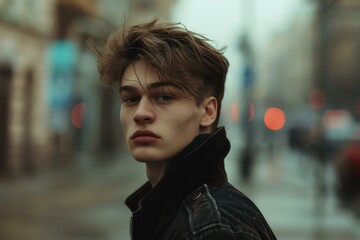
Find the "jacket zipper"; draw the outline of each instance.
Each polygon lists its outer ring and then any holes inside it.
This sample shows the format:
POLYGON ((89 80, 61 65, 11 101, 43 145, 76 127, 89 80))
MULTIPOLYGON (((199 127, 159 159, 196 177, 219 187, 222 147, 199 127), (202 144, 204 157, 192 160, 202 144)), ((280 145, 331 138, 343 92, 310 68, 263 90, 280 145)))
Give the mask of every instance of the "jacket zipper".
POLYGON ((141 200, 140 200, 138 209, 132 213, 130 220, 130 223, 129 228, 131 240, 134 240, 134 222, 135 214, 141 211, 142 207, 142 203, 141 200))

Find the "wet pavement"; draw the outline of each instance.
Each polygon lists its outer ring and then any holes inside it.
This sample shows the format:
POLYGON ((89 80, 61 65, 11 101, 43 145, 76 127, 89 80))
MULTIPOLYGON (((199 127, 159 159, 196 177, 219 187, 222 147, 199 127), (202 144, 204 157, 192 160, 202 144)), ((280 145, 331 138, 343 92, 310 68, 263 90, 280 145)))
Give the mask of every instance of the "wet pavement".
MULTIPOLYGON (((56 240, 60 239, 75 240, 89 239, 100 240, 129 240, 129 222, 130 212, 123 203, 126 196, 142 184, 146 179, 143 165, 134 161, 128 156, 123 156, 118 159, 101 166, 95 166, 84 171, 74 169, 54 175, 23 178, 16 181, 0 182, 0 239, 9 240, 56 240)), ((359 228, 360 224, 352 214, 338 207, 337 200, 330 188, 334 177, 331 168, 327 169, 326 173, 329 190, 323 198, 318 197, 314 184, 314 162, 285 148, 270 159, 266 151, 259 152, 251 184, 240 183, 237 170, 236 147, 234 149, 227 159, 227 167, 230 181, 252 199, 261 210, 279 239, 301 240, 310 239, 352 240, 360 239, 359 228)))
POLYGON ((356 219, 354 214, 344 209, 340 208, 336 195, 333 189, 335 178, 334 172, 331 166, 322 170, 325 172, 326 190, 322 193, 316 187, 316 161, 302 155, 298 155, 286 149, 271 160, 265 157, 260 157, 258 165, 254 174, 254 181, 249 186, 238 185, 259 207, 278 238, 278 239, 311 240, 325 239, 330 240, 355 240, 360 239, 360 219, 356 219))
POLYGON ((145 175, 143 165, 135 162, 129 156, 125 156, 120 159, 107 164, 82 171, 76 169, 46 176, 27 178, 12 182, 0 182, 0 239, 9 240, 26 240, 39 239, 50 240, 67 239, 71 240, 92 239, 106 240, 121 239, 129 239, 129 224, 130 212, 123 203, 125 198, 136 188, 145 181, 145 175))

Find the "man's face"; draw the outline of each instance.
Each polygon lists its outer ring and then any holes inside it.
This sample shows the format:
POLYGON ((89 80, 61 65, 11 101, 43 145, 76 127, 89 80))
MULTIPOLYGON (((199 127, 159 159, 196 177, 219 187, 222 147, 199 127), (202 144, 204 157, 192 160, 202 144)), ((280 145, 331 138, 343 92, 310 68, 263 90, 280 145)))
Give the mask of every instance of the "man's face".
POLYGON ((136 160, 144 162, 164 161, 176 155, 200 133, 201 125, 201 119, 205 112, 204 108, 195 104, 194 98, 186 95, 168 82, 161 82, 154 70, 143 62, 139 61, 134 64, 127 67, 121 80, 120 93, 122 101, 120 113, 120 118, 124 131, 126 140, 131 153, 136 160))

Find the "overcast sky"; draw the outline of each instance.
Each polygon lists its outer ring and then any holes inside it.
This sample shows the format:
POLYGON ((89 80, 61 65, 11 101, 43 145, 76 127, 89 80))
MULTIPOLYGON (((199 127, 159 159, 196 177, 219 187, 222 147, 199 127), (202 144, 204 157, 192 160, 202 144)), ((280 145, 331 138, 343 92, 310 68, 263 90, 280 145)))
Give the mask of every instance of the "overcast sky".
POLYGON ((186 25, 189 29, 203 34, 221 44, 227 44, 231 43, 233 38, 237 37, 243 29, 244 24, 254 24, 252 30, 257 44, 263 45, 268 39, 271 34, 285 27, 290 21, 292 17, 305 3, 311 0, 220 0, 177 0, 174 16, 173 20, 181 22, 186 25), (251 17, 253 21, 248 23, 244 18, 251 17))

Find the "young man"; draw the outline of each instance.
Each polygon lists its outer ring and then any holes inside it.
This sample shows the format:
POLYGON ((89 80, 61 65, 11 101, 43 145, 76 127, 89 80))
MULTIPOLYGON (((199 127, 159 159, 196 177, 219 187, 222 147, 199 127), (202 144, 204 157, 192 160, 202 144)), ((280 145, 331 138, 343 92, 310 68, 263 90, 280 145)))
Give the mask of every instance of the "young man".
POLYGON ((228 62, 221 50, 217 50, 209 44, 207 39, 176 24, 159 23, 155 20, 148 23, 123 28, 110 37, 103 51, 93 48, 98 58, 98 65, 101 78, 105 84, 118 86, 121 99, 120 119, 123 127, 127 144, 134 159, 146 163, 146 173, 149 180, 126 199, 126 203, 133 213, 131 220, 131 237, 135 240, 162 240, 173 239, 177 240, 194 239, 222 240, 235 239, 276 239, 266 221, 254 203, 229 183, 224 167, 224 159, 231 148, 223 127, 217 128, 228 67, 228 62))

